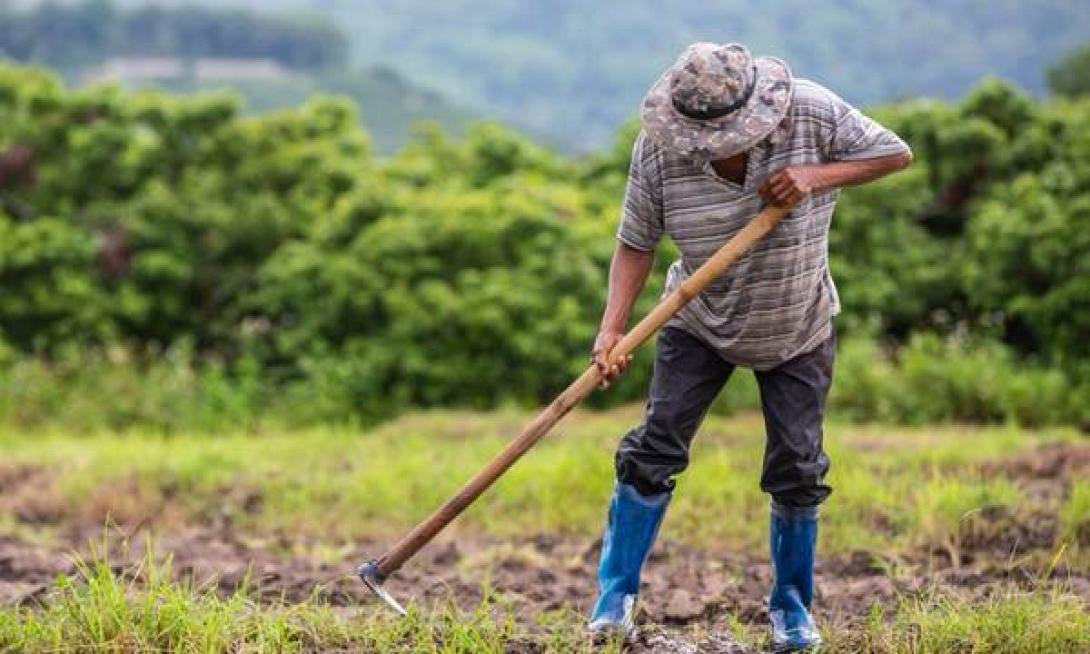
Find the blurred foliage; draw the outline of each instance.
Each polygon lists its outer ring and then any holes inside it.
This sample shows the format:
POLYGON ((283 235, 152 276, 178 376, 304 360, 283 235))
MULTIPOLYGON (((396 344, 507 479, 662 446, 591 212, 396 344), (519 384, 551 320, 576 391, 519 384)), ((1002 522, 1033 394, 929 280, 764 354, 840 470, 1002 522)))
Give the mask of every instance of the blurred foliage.
POLYGON ((1047 73, 1047 79, 1050 90, 1057 95, 1072 97, 1084 96, 1090 94, 1090 43, 1071 52, 1050 67, 1047 73))
POLYGON ((872 339, 854 338, 843 341, 839 351, 835 384, 828 404, 835 414, 858 420, 907 423, 920 425, 940 422, 987 423, 1007 421, 1029 426, 1070 423, 1090 418, 1084 402, 1090 394, 1090 382, 1074 389, 1062 371, 1018 360, 1010 349, 993 340, 973 339, 944 339, 933 333, 913 334, 909 343, 892 353, 884 350, 872 339))
MULTIPOLYGON (((507 0, 304 0, 174 0, 255 9, 305 9, 330 17, 352 37, 352 52, 357 63, 387 64, 413 81, 439 90, 458 104, 494 115, 537 134, 549 134, 579 152, 606 146, 653 81, 689 42, 744 42, 757 53, 782 57, 797 74, 825 83, 851 102, 865 104, 919 96, 960 98, 984 75, 998 75, 1038 94, 1046 91, 1044 69, 1061 55, 1084 42, 1090 33, 1090 4, 1084 0, 868 0, 778 0, 757 5, 747 0, 695 2, 688 0, 536 0, 530 3, 507 0)), ((122 0, 135 6, 147 0, 122 0)))
MULTIPOLYGON (((260 114, 303 105, 311 97, 321 94, 343 95, 359 105, 360 121, 370 135, 375 152, 381 155, 391 155, 411 140, 415 126, 422 122, 434 123, 448 133, 462 135, 468 123, 478 119, 471 112, 451 104, 449 100, 435 91, 412 84, 390 68, 380 66, 359 70, 326 70, 294 75, 278 80, 231 80, 226 86, 243 97, 246 114, 260 114)), ((159 82, 154 85, 170 92, 191 94, 224 91, 225 81, 208 82, 187 78, 172 82, 159 82)))
POLYGON ((206 57, 271 59, 291 68, 312 69, 344 65, 348 55, 348 39, 330 21, 312 16, 266 16, 245 11, 191 6, 172 8, 151 4, 131 9, 119 9, 111 0, 83 0, 77 3, 44 2, 20 11, 0 2, 0 54, 19 61, 40 63, 66 70, 86 67, 115 56, 166 56, 184 58, 206 57))
MULTIPOLYGON (((349 103, 320 98, 297 110, 246 118, 229 95, 181 99, 154 91, 128 95, 111 86, 70 92, 48 73, 0 67, 0 152, 32 152, 32 170, 0 177, 0 378, 9 408, 49 405, 12 398, 54 393, 34 390, 52 371, 92 394, 96 387, 119 398, 142 385, 133 376, 114 391, 105 379, 118 361, 163 380, 160 403, 187 406, 170 389, 189 397, 225 398, 224 384, 242 384, 240 415, 270 403, 294 407, 301 419, 377 419, 411 406, 533 404, 549 399, 583 368, 603 303, 606 273, 635 124, 625 127, 613 148, 578 161, 562 157, 496 124, 480 124, 455 141, 436 128, 421 128, 411 144, 390 160, 377 161, 349 103)), ((839 383, 854 390, 833 403, 860 417, 908 420, 1016 420, 1039 423, 1085 419, 1090 377, 1090 102, 1035 103, 1008 84, 988 80, 959 104, 910 102, 882 108, 876 115, 912 143, 918 160, 910 171, 846 193, 831 236, 831 264, 844 302, 841 331, 849 341, 839 383)), ((640 398, 643 376, 636 373, 594 403, 640 398)), ((654 303, 673 252, 665 247, 638 312, 654 303)), ((651 357, 637 360, 645 374, 651 357)))
MULTIPOLYGON (((585 152, 609 146, 618 123, 628 118, 649 85, 686 45, 695 41, 741 41, 758 53, 786 58, 796 74, 818 80, 857 105, 921 96, 959 98, 984 75, 998 75, 1038 94, 1046 92, 1045 67, 1084 42, 1090 32, 1090 3, 1079 0, 925 0, 826 0, 817 11, 808 0, 780 0, 755 8, 742 0, 701 3, 655 0, 538 0, 530 3, 493 0, 352 0, 75 0, 18 0, 30 10, 0 12, 0 51, 18 60, 45 63, 67 72, 96 63, 108 54, 272 58, 294 68, 319 68, 335 77, 355 77, 355 67, 389 67, 413 87, 437 90, 449 105, 483 116, 499 118, 530 134, 571 151, 585 152)), ((279 106, 285 98, 300 98, 293 87, 305 83, 360 98, 358 82, 312 79, 293 83, 243 84, 241 89, 256 106, 279 106)), ((399 111, 405 100, 375 93, 365 97, 363 119, 374 132, 384 132, 388 124, 375 114, 399 111)), ((445 122, 446 110, 439 108, 426 116, 445 122)), ((386 153, 385 137, 376 136, 376 147, 386 153)))
POLYGON ((177 76, 145 80, 130 78, 121 80, 129 89, 160 88, 171 92, 194 94, 228 88, 242 96, 247 113, 262 113, 301 105, 316 94, 342 94, 360 105, 361 123, 371 132, 375 151, 389 155, 409 141, 413 125, 422 121, 435 122, 449 132, 460 134, 475 115, 434 90, 410 82, 387 64, 356 68, 348 62, 348 39, 340 28, 318 14, 252 12, 248 9, 150 4, 126 8, 108 0, 87 0, 64 4, 45 2, 17 11, 0 0, 0 57, 50 66, 69 80, 79 81, 103 75, 99 67, 110 58, 169 58, 178 62, 177 76), (277 76, 261 77, 238 66, 220 72, 236 77, 201 79, 191 61, 218 58, 274 61, 286 68, 277 76))

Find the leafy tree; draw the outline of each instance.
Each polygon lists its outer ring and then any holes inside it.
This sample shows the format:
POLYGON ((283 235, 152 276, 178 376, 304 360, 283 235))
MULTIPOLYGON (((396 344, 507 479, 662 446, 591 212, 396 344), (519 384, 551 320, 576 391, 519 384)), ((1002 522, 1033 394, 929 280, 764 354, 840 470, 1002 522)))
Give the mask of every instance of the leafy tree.
POLYGON ((1058 95, 1071 97, 1084 96, 1090 94, 1090 44, 1089 44, 1071 52, 1050 67, 1047 73, 1048 84, 1051 91, 1058 95))
POLYGON ((73 4, 46 2, 20 12, 0 4, 0 53, 17 61, 46 63, 68 72, 78 71, 110 57, 150 55, 185 57, 269 58, 291 68, 314 69, 342 67, 347 61, 348 39, 331 22, 313 16, 304 18, 267 16, 244 11, 190 6, 173 8, 151 5, 131 10, 120 10, 109 0, 84 0, 73 4))
MULTIPOLYGON (((0 355, 57 357, 116 346, 152 361, 161 352, 186 352, 201 368, 287 390, 322 417, 342 417, 345 407, 368 420, 412 406, 492 406, 509 401, 533 403, 549 398, 582 369, 599 318, 635 124, 625 127, 612 149, 584 159, 567 159, 498 124, 481 124, 456 140, 434 127, 422 127, 407 148, 388 160, 378 160, 350 102, 323 97, 295 110, 260 116, 241 116, 238 100, 222 94, 183 98, 156 92, 126 94, 111 86, 72 92, 44 72, 0 66, 0 355)), ((845 336, 867 335, 906 346, 920 385, 946 372, 930 365, 956 342, 973 342, 972 355, 957 365, 955 389, 976 403, 965 414, 945 403, 897 409, 906 415, 980 417, 1027 415, 1033 385, 974 395, 965 386, 978 362, 1003 351, 996 371, 1031 359, 1051 390, 1061 375, 1090 388, 1090 268, 1090 101, 1037 104, 1008 84, 988 80, 958 105, 914 101, 879 109, 879 118, 910 140, 918 159, 910 171, 846 193, 831 234, 831 266, 841 294, 845 336)), ((637 313, 654 303, 673 253, 666 246, 637 313)), ((601 403, 640 396, 640 375, 628 375, 601 403)), ((1054 407, 1034 415, 1070 415, 1071 409, 1054 407)))

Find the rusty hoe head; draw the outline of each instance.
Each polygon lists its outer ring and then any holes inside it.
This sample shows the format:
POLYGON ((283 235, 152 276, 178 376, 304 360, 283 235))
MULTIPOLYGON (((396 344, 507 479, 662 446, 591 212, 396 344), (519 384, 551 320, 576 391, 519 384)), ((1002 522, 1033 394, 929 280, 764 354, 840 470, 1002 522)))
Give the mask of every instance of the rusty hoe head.
POLYGON ((405 610, 398 601, 391 596, 381 584, 386 580, 380 571, 378 561, 372 560, 360 565, 357 570, 357 574, 370 591, 387 606, 403 617, 407 614, 405 610))

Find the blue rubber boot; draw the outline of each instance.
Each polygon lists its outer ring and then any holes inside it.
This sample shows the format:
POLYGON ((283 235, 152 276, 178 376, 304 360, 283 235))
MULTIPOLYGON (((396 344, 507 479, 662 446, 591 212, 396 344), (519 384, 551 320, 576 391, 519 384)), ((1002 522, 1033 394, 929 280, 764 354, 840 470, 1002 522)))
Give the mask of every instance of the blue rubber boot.
POLYGON ((769 612, 773 633, 773 650, 777 652, 792 652, 816 649, 822 641, 810 613, 813 596, 813 573, 818 521, 818 507, 798 509, 778 506, 774 504, 772 508, 770 533, 773 574, 773 586, 769 599, 769 612))
POLYGON ((648 556, 664 516, 671 494, 665 493, 649 496, 642 496, 634 486, 618 482, 612 496, 607 527, 604 535, 598 576, 599 594, 590 619, 588 630, 594 633, 621 633, 628 637, 634 628, 636 600, 638 595, 641 570, 648 556))

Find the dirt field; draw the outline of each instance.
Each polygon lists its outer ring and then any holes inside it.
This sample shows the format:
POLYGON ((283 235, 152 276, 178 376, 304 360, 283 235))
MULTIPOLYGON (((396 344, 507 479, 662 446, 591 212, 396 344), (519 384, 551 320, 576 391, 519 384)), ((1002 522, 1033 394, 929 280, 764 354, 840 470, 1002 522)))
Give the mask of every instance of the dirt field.
MULTIPOLYGON (((568 651, 592 600, 605 486, 571 484, 608 479, 610 436, 629 415, 579 415, 568 435, 533 453, 521 470, 387 582, 392 594, 421 609, 417 631, 399 633, 353 573, 360 561, 380 555, 410 522, 420 518, 502 440, 482 434, 510 432, 511 416, 417 416, 368 435, 284 435, 163 439, 114 436, 11 441, 11 459, 0 466, 0 619, 1 637, 11 643, 33 618, 70 620, 62 632, 35 637, 46 650, 80 632, 83 610, 95 611, 92 598, 58 596, 58 577, 87 578, 80 561, 100 559, 104 545, 114 577, 138 581, 122 591, 138 593, 148 573, 145 545, 151 541, 155 560, 171 560, 170 577, 198 596, 246 597, 247 615, 273 623, 284 610, 324 606, 350 631, 295 638, 293 650, 358 650, 354 642, 430 643, 424 651, 442 651, 452 619, 481 614, 512 626, 493 633, 486 651, 568 651), (443 489, 429 486, 423 471, 432 471, 443 463, 443 489), (74 613, 53 616, 60 601, 74 613)), ((1090 443, 1075 434, 1037 434, 952 428, 899 433, 868 427, 835 428, 834 459, 841 464, 819 554, 816 617, 838 652, 942 652, 953 641, 966 651, 1049 651, 1049 644, 1004 649, 1005 620, 1065 622, 1090 606, 1090 494, 1090 443), (994 633, 982 636, 986 646, 967 644, 965 615, 974 620, 996 606, 1016 614, 996 616, 994 633), (903 646, 904 639, 934 627, 957 626, 931 646, 903 646), (1019 596, 1039 603, 1017 615, 1019 596), (942 618, 949 597, 956 603, 954 617, 942 618), (1059 614, 1052 607, 1056 596, 1070 598, 1059 614)), ((766 626, 764 602, 770 580, 760 493, 744 475, 761 450, 760 424, 752 417, 712 422, 645 572, 640 637, 626 647, 631 652, 747 652, 760 645, 766 626)), ((115 626, 136 643, 164 642, 154 626, 115 626)), ((1068 651, 1078 652, 1084 640, 1068 631, 1056 636, 1068 651)), ((251 638, 235 632, 218 641, 230 652, 251 638)), ((98 644, 111 637, 95 631, 85 641, 98 644)), ((475 651, 468 644, 450 651, 475 651)))
MULTIPOLYGON (((102 499, 92 494, 79 506, 58 506, 48 468, 13 464, 0 467, 0 514, 10 516, 15 526, 0 541, 0 603, 7 607, 43 608, 59 575, 77 575, 74 555, 89 557, 89 544, 109 542, 110 560, 117 574, 140 576, 147 536, 153 535, 156 557, 171 557, 174 578, 227 597, 244 588, 268 607, 313 602, 332 607, 348 623, 380 610, 352 572, 357 563, 382 553, 388 541, 366 540, 339 545, 312 534, 234 528, 231 519, 197 520, 168 493, 150 512, 124 508, 125 498, 140 495, 135 488, 114 487, 110 509, 126 519, 104 531, 102 499), (34 538, 36 526, 50 537, 34 538)), ((987 505, 962 518, 956 538, 891 553, 859 549, 821 557, 818 566, 816 614, 824 629, 850 635, 877 613, 892 618, 900 602, 939 594, 974 604, 1015 589, 1030 592, 1059 589, 1090 605, 1090 576, 1085 567, 1069 565, 1058 552, 1060 519, 1054 508, 1070 494, 1072 481, 1090 477, 1090 443, 1063 443, 1039 446, 1010 457, 984 463, 981 469, 987 476, 1007 478, 1030 500, 1017 510, 987 505)), ((541 533, 501 538, 461 529, 426 548, 387 584, 395 596, 429 611, 452 604, 469 613, 478 608, 488 587, 491 601, 516 618, 521 634, 507 644, 508 651, 541 651, 545 632, 541 615, 566 614, 572 626, 593 600, 593 581, 600 542, 594 538, 541 533)), ((687 545, 679 529, 668 521, 644 577, 642 631, 630 652, 743 652, 751 649, 734 638, 738 628, 759 634, 766 623, 764 601, 770 581, 770 567, 762 552, 687 545)), ((260 492, 232 499, 242 513, 260 513, 264 501, 260 492)), ((892 531, 896 527, 876 521, 867 529, 892 531)), ((1090 535, 1078 533, 1074 547, 1090 535)))

